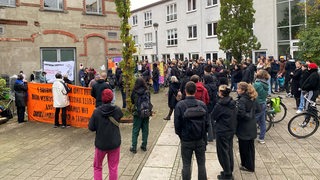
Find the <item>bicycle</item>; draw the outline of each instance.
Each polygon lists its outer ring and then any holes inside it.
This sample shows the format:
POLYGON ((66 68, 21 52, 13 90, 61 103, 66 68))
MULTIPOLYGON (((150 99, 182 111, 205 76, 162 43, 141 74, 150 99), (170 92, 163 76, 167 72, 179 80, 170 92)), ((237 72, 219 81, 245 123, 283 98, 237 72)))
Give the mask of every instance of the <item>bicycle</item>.
POLYGON ((316 102, 314 102, 310 100, 305 96, 304 95, 304 99, 310 103, 308 111, 303 113, 298 114, 291 118, 288 124, 288 130, 291 135, 297 138, 305 138, 310 136, 314 134, 317 130, 319 126, 319 121, 318 110, 316 106, 316 102))
MULTIPOLYGON (((282 103, 282 98, 283 97, 279 96, 275 98, 280 98, 280 106, 278 110, 276 112, 272 105, 272 101, 270 100, 273 98, 268 97, 267 100, 267 112, 268 110, 270 114, 273 118, 272 119, 272 123, 278 123, 282 121, 286 117, 287 113, 287 108, 283 102, 282 103)), ((268 120, 267 118, 266 120, 268 120)))

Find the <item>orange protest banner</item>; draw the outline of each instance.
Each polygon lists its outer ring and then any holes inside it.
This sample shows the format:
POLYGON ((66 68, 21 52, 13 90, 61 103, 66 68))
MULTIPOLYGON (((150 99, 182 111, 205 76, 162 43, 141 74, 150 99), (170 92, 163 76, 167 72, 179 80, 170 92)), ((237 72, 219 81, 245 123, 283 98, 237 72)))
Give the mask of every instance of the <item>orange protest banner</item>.
MULTIPOLYGON (((27 106, 28 112, 28 118, 29 120, 42 122, 54 124, 55 110, 53 106, 52 84, 48 84, 28 83, 28 102, 27 106)), ((67 124, 76 127, 87 128, 91 116, 95 108, 95 99, 91 95, 91 89, 79 86, 67 85, 71 88, 71 92, 67 95, 69 96, 70 104, 67 108, 67 124)), ((61 122, 61 114, 59 117, 61 122)))

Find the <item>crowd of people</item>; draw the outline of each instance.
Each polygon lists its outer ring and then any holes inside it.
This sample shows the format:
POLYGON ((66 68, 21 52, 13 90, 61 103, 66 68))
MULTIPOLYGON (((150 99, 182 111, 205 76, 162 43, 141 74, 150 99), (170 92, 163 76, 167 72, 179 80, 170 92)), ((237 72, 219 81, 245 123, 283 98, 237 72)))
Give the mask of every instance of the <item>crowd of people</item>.
MULTIPOLYGON (((216 140, 217 156, 223 170, 216 178, 221 179, 233 179, 234 162, 233 157, 233 143, 234 135, 238 137, 239 150, 241 162, 240 171, 255 172, 255 138, 260 144, 265 144, 266 123, 265 125, 266 101, 267 97, 282 91, 287 92, 286 96, 295 98, 297 114, 309 109, 303 98, 306 93, 310 100, 315 101, 318 96, 318 90, 320 86, 320 81, 317 64, 308 61, 304 62, 291 59, 286 60, 282 55, 279 61, 270 56, 266 58, 261 56, 254 65, 250 58, 240 62, 234 59, 228 64, 222 59, 212 61, 201 58, 197 60, 170 60, 163 64, 164 68, 164 85, 168 87, 167 95, 169 111, 164 120, 170 120, 174 111, 175 133, 179 136, 181 143, 181 153, 183 165, 182 174, 183 179, 191 179, 191 160, 193 152, 195 152, 198 165, 198 179, 207 179, 205 164, 205 153, 207 143, 216 140), (236 92, 239 97, 235 100, 230 96, 230 92, 236 92), (260 128, 260 133, 257 138, 257 123, 260 128)), ((122 71, 120 67, 116 67, 114 74, 110 68, 107 72, 100 73, 91 68, 85 68, 80 64, 79 81, 82 86, 91 88, 91 95, 96 101, 96 107, 90 119, 89 129, 96 132, 94 166, 94 179, 102 179, 102 168, 104 156, 108 155, 109 179, 117 179, 120 154, 121 137, 119 127, 120 119, 124 116, 120 108, 115 105, 115 90, 118 86, 122 96, 122 108, 126 108, 126 94, 123 86, 122 71)), ((132 136, 132 142, 130 152, 137 153, 138 138, 140 130, 142 131, 142 140, 140 150, 147 151, 149 128, 149 120, 152 115, 151 88, 156 95, 159 91, 159 81, 160 77, 159 62, 152 63, 152 67, 147 61, 137 63, 135 72, 137 76, 134 87, 130 95, 131 101, 134 106, 132 136), (147 105, 141 101, 148 101, 147 105), (147 111, 142 110, 147 107, 147 111)), ((70 90, 67 85, 69 81, 58 72, 52 86, 53 100, 53 106, 55 110, 55 116, 54 127, 68 128, 66 120, 66 109, 69 104, 68 94, 70 90), (61 111, 62 126, 59 122, 60 109, 61 111)), ((23 123, 26 104, 27 85, 23 71, 18 76, 14 86, 16 104, 18 112, 18 122, 23 123)))

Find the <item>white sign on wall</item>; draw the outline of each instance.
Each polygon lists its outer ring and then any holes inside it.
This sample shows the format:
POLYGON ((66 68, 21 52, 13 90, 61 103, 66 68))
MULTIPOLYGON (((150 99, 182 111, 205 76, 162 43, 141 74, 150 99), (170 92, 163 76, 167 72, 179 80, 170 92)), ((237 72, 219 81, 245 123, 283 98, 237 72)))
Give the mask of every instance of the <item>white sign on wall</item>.
POLYGON ((46 76, 46 78, 49 83, 54 81, 56 78, 55 79, 55 74, 59 72, 60 74, 61 72, 62 76, 67 75, 69 80, 74 81, 74 71, 75 61, 70 61, 56 62, 52 62, 44 61, 44 66, 43 71, 47 73, 46 76))

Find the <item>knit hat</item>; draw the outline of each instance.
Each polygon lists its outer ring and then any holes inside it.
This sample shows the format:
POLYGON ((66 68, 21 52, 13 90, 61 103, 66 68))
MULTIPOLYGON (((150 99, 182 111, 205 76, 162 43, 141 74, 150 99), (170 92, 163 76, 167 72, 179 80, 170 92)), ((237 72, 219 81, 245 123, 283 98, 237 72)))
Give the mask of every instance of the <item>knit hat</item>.
POLYGON ((309 63, 308 67, 311 69, 318 69, 318 68, 317 64, 313 63, 309 63))
POLYGON ((105 103, 110 103, 113 99, 113 94, 112 90, 108 89, 104 89, 102 93, 102 102, 105 103))

